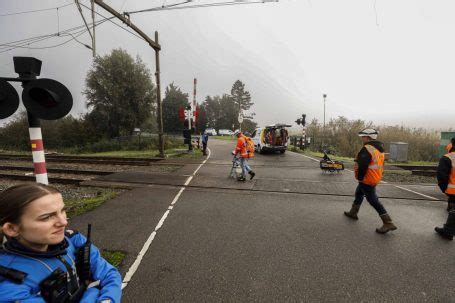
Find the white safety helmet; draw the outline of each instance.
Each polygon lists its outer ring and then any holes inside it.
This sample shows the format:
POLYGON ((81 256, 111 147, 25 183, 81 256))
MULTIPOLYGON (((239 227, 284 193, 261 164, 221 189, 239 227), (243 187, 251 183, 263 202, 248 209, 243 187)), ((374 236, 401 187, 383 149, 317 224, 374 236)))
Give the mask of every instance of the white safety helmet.
POLYGON ((235 130, 233 134, 234 136, 238 136, 241 132, 238 128, 237 130, 235 130))
POLYGON ((368 128, 363 130, 358 133, 358 136, 363 137, 369 137, 374 140, 377 139, 378 133, 378 131, 372 128, 368 128))

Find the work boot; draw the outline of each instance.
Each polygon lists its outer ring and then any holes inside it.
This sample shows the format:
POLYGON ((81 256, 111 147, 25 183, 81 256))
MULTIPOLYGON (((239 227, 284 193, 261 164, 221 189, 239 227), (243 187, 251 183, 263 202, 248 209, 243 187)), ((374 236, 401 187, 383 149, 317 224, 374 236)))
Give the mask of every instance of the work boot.
POLYGON ((251 180, 255 177, 255 173, 253 171, 249 171, 251 172, 248 172, 250 176, 250 180, 251 180))
POLYGON ((452 209, 449 213, 449 215, 446 224, 444 224, 443 228, 437 227, 435 227, 435 231, 442 237, 448 240, 453 240, 453 237, 455 233, 455 209, 452 209))
POLYGON ((443 228, 439 227, 435 227, 435 231, 443 238, 447 240, 452 241, 453 239, 453 235, 448 234, 446 230, 443 228))
POLYGON ((392 220, 388 214, 379 215, 383 222, 383 226, 381 228, 377 228, 376 231, 377 232, 381 234, 384 234, 390 231, 396 230, 397 228, 392 222, 392 220))
POLYGON ((360 205, 353 204, 350 211, 348 212, 344 212, 345 215, 350 218, 356 220, 358 220, 358 216, 357 215, 359 211, 360 207, 360 205))
POLYGON ((243 176, 240 177, 236 180, 241 181, 243 182, 246 181, 246 178, 243 176))

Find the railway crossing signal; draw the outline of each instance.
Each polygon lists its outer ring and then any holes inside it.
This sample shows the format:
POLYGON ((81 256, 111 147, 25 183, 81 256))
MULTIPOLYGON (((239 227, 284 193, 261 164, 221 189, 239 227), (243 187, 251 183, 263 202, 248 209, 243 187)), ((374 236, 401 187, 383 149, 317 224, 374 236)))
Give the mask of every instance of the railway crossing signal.
POLYGON ((17 111, 19 104, 19 98, 18 94, 12 85, 7 81, 18 82, 22 82, 23 89, 22 94, 22 100, 27 112, 37 118, 47 120, 54 120, 62 118, 70 112, 73 104, 72 96, 69 90, 62 84, 56 80, 48 79, 35 79, 40 75, 41 65, 41 61, 35 58, 29 57, 13 57, 15 70, 19 74, 19 78, 0 78, 0 119, 4 119, 12 115, 17 111))
POLYGON ((40 75, 42 61, 32 57, 13 57, 15 72, 19 74, 18 78, 0 78, 0 119, 4 119, 14 114, 17 110, 19 106, 19 96, 16 90, 9 82, 21 82, 23 87, 22 96, 23 103, 27 111, 30 139, 33 158, 36 181, 44 184, 48 184, 48 179, 45 161, 44 150, 40 124, 40 119, 49 120, 56 120, 61 118, 68 114, 72 108, 73 102, 72 96, 70 92, 64 85, 57 81, 52 79, 37 79, 36 77, 40 75))
POLYGON ((19 104, 19 96, 14 88, 11 84, 4 80, 0 80, 0 119, 4 119, 10 116, 15 113, 18 108, 19 104))
POLYGON ((298 118, 295 122, 299 125, 305 126, 306 124, 306 114, 302 114, 302 118, 298 118))

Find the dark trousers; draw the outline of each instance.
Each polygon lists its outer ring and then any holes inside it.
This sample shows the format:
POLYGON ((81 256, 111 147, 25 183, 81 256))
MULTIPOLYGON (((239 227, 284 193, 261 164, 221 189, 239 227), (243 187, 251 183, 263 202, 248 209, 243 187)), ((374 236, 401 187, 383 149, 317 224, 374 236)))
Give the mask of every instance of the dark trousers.
POLYGON ((387 212, 384 207, 380 202, 376 193, 376 186, 367 185, 362 183, 359 183, 356 189, 355 193, 355 197, 354 204, 359 206, 362 204, 364 197, 377 212, 380 216, 386 214, 387 212))
POLYGON ((455 209, 455 195, 448 195, 448 210, 453 209, 455 209))
POLYGON ((207 150, 206 152, 207 148, 207 143, 203 143, 203 155, 207 155, 207 150))

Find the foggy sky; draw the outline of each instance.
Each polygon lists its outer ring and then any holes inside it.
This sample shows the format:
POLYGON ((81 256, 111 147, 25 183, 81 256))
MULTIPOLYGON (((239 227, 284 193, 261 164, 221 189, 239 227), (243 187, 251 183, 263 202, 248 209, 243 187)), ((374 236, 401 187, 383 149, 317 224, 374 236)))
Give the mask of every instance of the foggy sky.
MULTIPOLYGON (((160 34, 161 54, 162 88, 173 82, 192 97, 193 78, 198 78, 197 101, 202 102, 207 95, 219 95, 230 92, 231 85, 238 79, 245 83, 255 104, 252 109, 259 124, 282 122, 292 123, 302 113, 307 113, 307 119, 323 119, 323 93, 328 94, 326 120, 342 115, 352 119, 364 119, 380 124, 398 124, 446 129, 455 127, 454 110, 455 91, 453 87, 455 66, 455 2, 451 0, 297 0, 281 0, 277 3, 153 12, 131 15, 132 21, 153 38, 155 29, 160 34)), ((43 61, 42 77, 54 78, 68 86, 73 95, 75 103, 72 113, 76 115, 86 111, 83 91, 85 76, 92 63, 91 50, 73 41, 60 47, 41 50, 19 49, 0 54, 0 76, 15 76, 12 61, 12 56, 33 56, 43 61)), ((61 9, 50 11, 0 17, 0 44, 49 33, 84 24, 75 4, 61 9)), ((96 29, 97 54, 106 55, 114 48, 123 48, 132 55, 141 57, 153 73, 155 69, 153 50, 143 41, 106 21, 96 29)), ((60 6, 75 1, 55 0, 1 0, 0 14, 60 6)), ((162 5, 164 1, 119 0, 106 2, 117 10, 129 11, 162 5)), ((68 37, 56 37, 30 47, 50 46, 66 41, 68 37)), ((89 34, 79 37, 83 43, 90 44, 89 34)), ((102 8, 96 8, 99 13, 109 16, 102 8)), ((192 2, 197 3, 218 2, 214 0, 192 2)), ((85 16, 90 19, 89 11, 84 10, 85 16)), ((169 4, 181 1, 165 1, 169 4)))

